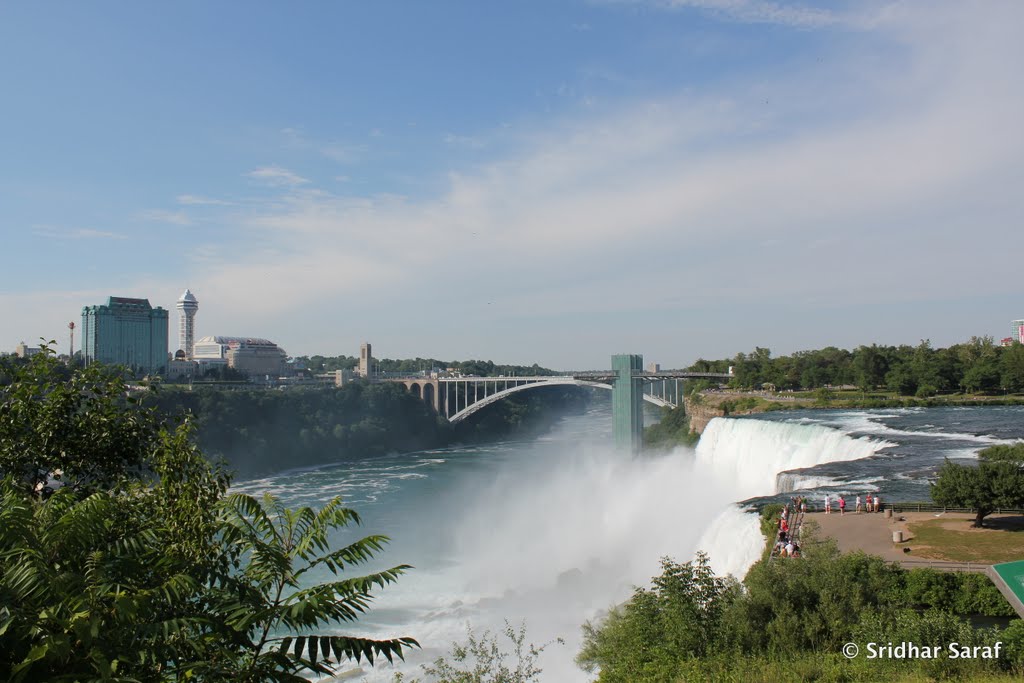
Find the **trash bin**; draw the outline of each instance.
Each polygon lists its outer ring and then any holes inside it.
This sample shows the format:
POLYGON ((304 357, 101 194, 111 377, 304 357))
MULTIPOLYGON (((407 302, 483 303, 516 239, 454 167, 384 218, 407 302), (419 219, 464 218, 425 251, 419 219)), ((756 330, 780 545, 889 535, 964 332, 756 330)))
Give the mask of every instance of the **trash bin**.
POLYGON ((894 530, 892 533, 892 539, 894 543, 903 543, 903 530, 894 530))
POLYGON ((890 508, 886 508, 885 511, 885 517, 887 518, 891 518, 893 513, 892 509, 890 508))

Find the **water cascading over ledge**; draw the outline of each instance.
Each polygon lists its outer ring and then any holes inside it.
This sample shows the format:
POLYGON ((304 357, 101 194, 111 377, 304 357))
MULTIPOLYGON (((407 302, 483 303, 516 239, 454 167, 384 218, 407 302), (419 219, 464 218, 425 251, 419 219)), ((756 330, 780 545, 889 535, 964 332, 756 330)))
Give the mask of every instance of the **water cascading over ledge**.
POLYGON ((777 493, 777 479, 779 474, 787 471, 808 468, 827 463, 854 460, 869 457, 881 450, 896 445, 889 442, 863 437, 855 438, 841 431, 824 426, 750 419, 716 418, 709 422, 702 435, 696 450, 696 460, 725 481, 732 482, 738 500, 777 493))

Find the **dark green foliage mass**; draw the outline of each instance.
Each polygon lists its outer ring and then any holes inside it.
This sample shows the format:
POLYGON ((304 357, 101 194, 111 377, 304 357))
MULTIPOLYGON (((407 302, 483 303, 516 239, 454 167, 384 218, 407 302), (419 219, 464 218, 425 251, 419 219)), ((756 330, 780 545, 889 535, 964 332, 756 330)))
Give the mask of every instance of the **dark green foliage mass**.
POLYGON ((360 577, 347 572, 378 554, 388 539, 373 535, 336 547, 331 544, 334 531, 360 520, 336 498, 320 510, 283 508, 275 499, 226 494, 230 479, 195 447, 190 423, 168 424, 152 409, 127 400, 122 379, 92 368, 67 374, 45 354, 13 368, 0 393, 4 423, 0 436, 0 616, 0 679, 15 681, 173 681, 304 681, 302 674, 331 674, 344 661, 399 656, 416 642, 409 638, 374 641, 344 632, 370 606, 372 591, 396 580, 408 567, 400 565, 360 577), (336 578, 304 588, 303 574, 313 569, 336 578), (66 486, 39 487, 60 466, 66 486), (84 453, 100 459, 80 466, 84 453))
POLYGON ((735 374, 730 384, 737 388, 758 389, 769 383, 780 390, 808 390, 829 386, 855 386, 865 393, 878 389, 887 389, 900 395, 924 398, 940 393, 959 392, 985 393, 1024 392, 1024 345, 1013 343, 1005 347, 996 344, 992 337, 972 337, 969 341, 941 349, 934 349, 927 339, 915 346, 905 345, 896 346, 862 345, 851 351, 830 347, 773 357, 769 349, 758 347, 751 353, 741 353, 733 358, 713 361, 699 360, 689 369, 702 372, 725 372, 731 366, 735 374))
POLYGON ((690 431, 690 420, 683 404, 682 404, 675 408, 663 408, 660 421, 644 429, 644 445, 653 448, 670 448, 677 445, 694 446, 699 439, 699 435, 690 431))
POLYGON ((223 457, 241 477, 289 468, 324 464, 399 451, 409 451, 438 447, 451 441, 451 429, 425 402, 406 391, 402 385, 354 383, 340 388, 299 388, 282 391, 259 389, 228 390, 204 388, 191 391, 164 389, 149 400, 166 416, 191 415, 198 425, 198 441, 203 450, 212 457, 223 457))
POLYGON ((805 539, 803 558, 762 560, 752 567, 742 584, 713 576, 706 555, 681 565, 666 559, 651 588, 638 588, 627 602, 612 609, 602 620, 586 624, 578 663, 603 683, 646 683, 697 680, 820 680, 824 681, 899 680, 902 674, 923 673, 927 678, 971 680, 982 674, 1024 674, 1024 625, 1017 619, 1006 629, 974 629, 965 617, 974 615, 1009 616, 1013 611, 985 576, 919 570, 907 571, 863 552, 840 554, 834 542, 805 539), (953 641, 966 646, 992 646, 997 640, 1004 643, 1003 657, 993 660, 953 660, 945 652, 937 661, 848 659, 841 654, 846 643, 858 644, 863 654, 867 643, 910 642, 943 646, 953 641))

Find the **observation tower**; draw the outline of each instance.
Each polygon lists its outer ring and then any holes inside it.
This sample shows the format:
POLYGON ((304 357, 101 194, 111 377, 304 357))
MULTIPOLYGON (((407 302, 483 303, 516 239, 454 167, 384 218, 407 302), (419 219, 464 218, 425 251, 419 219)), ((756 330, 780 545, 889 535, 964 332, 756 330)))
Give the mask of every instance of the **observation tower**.
POLYGON ((179 347, 190 360, 193 356, 194 342, 194 319, 199 307, 198 299, 187 288, 176 304, 179 314, 179 347))

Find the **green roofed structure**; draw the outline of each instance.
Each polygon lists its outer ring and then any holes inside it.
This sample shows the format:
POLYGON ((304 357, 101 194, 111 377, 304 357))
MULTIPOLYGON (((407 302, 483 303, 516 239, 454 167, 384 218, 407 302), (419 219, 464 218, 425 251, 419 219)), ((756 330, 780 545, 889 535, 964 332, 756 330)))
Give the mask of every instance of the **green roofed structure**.
POLYGON ((1024 560, 992 565, 986 573, 1020 617, 1024 618, 1024 560))
POLYGON ((643 379, 634 375, 643 371, 643 356, 635 354, 612 355, 612 371, 615 376, 612 389, 613 419, 613 432, 616 448, 636 454, 642 449, 643 433, 643 379))
POLYGON ((153 308, 147 299, 110 296, 106 304, 85 306, 82 311, 83 356, 86 363, 98 361, 107 364, 125 366, 141 374, 165 374, 168 361, 168 311, 160 307, 153 308))

